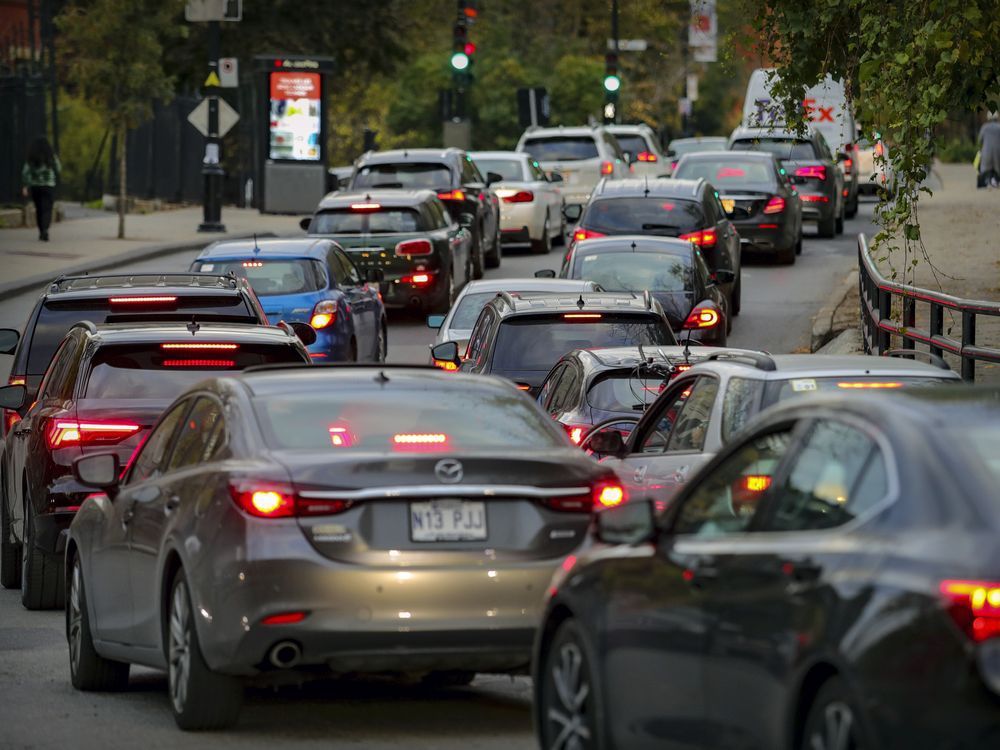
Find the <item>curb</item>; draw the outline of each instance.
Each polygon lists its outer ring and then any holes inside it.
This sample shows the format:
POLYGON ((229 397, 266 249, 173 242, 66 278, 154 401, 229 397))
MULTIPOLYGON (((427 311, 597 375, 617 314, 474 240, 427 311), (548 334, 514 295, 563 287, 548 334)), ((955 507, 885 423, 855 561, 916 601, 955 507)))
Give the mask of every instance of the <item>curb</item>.
POLYGON ((838 321, 838 314, 845 304, 853 304, 851 297, 857 295, 858 285, 858 269, 852 269, 840 284, 836 286, 827 301, 814 317, 810 343, 810 351, 815 352, 846 328, 842 321, 838 321))
MULTIPOLYGON (((139 247, 124 251, 96 260, 86 261, 63 269, 60 275, 80 275, 84 273, 107 269, 125 263, 151 259, 181 251, 198 249, 220 240, 240 240, 253 238, 254 233, 242 233, 201 240, 176 243, 164 243, 139 247)), ((27 291, 44 286, 56 277, 50 272, 22 278, 0 285, 0 302, 27 291)), ((259 232, 255 234, 259 238, 278 236, 271 232, 259 232)))

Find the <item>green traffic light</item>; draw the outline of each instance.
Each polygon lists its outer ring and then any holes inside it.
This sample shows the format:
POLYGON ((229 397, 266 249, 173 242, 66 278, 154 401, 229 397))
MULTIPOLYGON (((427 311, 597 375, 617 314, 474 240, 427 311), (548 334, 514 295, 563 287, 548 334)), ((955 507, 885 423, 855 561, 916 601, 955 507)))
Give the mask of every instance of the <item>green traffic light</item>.
POLYGON ((609 92, 617 92, 620 88, 621 82, 618 76, 612 74, 606 76, 604 80, 604 88, 609 92))
POLYGON ((469 56, 463 52, 455 52, 451 58, 451 65, 455 70, 462 71, 466 70, 469 65, 469 56))

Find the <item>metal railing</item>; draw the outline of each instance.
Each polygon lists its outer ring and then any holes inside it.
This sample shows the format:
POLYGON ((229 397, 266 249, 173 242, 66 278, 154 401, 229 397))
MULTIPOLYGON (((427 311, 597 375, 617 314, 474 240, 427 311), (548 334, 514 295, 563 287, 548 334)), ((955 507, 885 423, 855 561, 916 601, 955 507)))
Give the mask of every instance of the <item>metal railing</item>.
POLYGON ((915 349, 918 342, 928 346, 930 353, 940 357, 945 351, 961 358, 961 377, 969 383, 975 380, 975 365, 977 361, 1000 363, 1000 349, 976 345, 976 322, 979 315, 1000 317, 1000 302, 962 299, 953 296, 887 280, 880 273, 871 257, 867 241, 863 234, 859 234, 858 243, 859 265, 859 285, 863 346, 867 353, 883 354, 892 347, 891 336, 899 336, 903 349, 915 349), (959 339, 944 332, 944 317, 946 308, 961 315, 961 331, 959 339), (916 327, 918 302, 929 305, 928 329, 916 327), (893 319, 893 298, 901 299, 901 323, 893 319))

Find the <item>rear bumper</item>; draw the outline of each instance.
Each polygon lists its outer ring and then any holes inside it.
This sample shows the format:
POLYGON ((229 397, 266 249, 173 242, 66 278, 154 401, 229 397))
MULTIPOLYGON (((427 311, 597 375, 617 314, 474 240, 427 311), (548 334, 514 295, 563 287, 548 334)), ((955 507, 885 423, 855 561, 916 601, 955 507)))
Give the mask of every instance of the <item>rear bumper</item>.
POLYGON ((501 238, 504 243, 512 243, 517 242, 526 243, 533 239, 541 239, 544 225, 544 213, 536 201, 531 203, 515 204, 501 204, 500 226, 501 230, 501 238))
POLYGON ((816 196, 821 196, 827 198, 826 202, 811 201, 801 200, 801 207, 803 220, 817 221, 824 220, 828 220, 836 217, 836 213, 837 203, 836 196, 817 193, 803 193, 803 195, 816 196))
POLYGON ((394 280, 381 284, 381 291, 384 307, 393 308, 421 307, 439 300, 443 295, 447 295, 447 287, 445 281, 440 272, 429 273, 430 281, 425 284, 406 283, 399 280, 394 280))
POLYGON ((794 221, 789 217, 782 217, 760 216, 749 222, 736 223, 735 225, 740 236, 741 247, 747 247, 755 250, 774 251, 784 250, 795 245, 798 239, 794 221))

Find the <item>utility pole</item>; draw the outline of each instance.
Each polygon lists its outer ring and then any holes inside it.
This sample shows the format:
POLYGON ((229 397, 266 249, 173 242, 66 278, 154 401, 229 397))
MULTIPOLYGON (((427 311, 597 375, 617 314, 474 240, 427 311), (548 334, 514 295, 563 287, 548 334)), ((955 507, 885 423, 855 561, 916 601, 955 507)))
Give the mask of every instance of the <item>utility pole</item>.
POLYGON ((208 132, 202 166, 203 186, 203 221, 198 228, 198 232, 226 232, 225 227, 221 220, 222 187, 225 174, 221 164, 221 138, 219 134, 219 110, 220 80, 218 74, 218 62, 220 55, 220 43, 221 29, 219 20, 208 21, 209 73, 205 83, 205 93, 208 100, 208 132))
POLYGON ((605 104, 603 114, 603 120, 605 124, 612 124, 618 121, 618 101, 621 84, 618 67, 619 45, 618 0, 612 0, 611 30, 612 50, 607 53, 605 57, 606 64, 605 77, 603 83, 605 91, 605 104))

